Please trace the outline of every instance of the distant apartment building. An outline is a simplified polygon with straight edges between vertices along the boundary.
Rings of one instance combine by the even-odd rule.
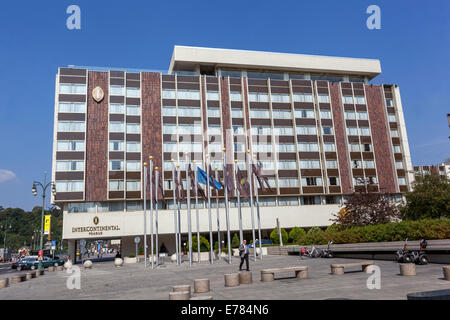
[[[416,177],[419,176],[431,175],[438,176],[446,176],[449,180],[450,178],[450,165],[445,165],[447,164],[443,163],[439,165],[423,166],[414,166],[414,173]]]
[[[266,239],[278,220],[283,228],[330,225],[332,214],[338,212],[343,199],[356,191],[383,192],[399,198],[410,189],[414,179],[399,87],[395,85],[374,85],[369,82],[381,72],[380,60],[175,46],[168,73],[145,71],[75,67],[59,68],[56,79],[53,162],[52,172],[57,191],[52,201],[64,210],[63,238],[69,240],[71,251],[79,239],[122,239],[122,252],[134,252],[133,237],[143,235],[143,164],[151,154],[155,165],[161,168],[166,203],[158,202],[160,240],[172,253],[174,244],[172,188],[172,159],[184,169],[185,152],[204,169],[207,154],[222,177],[222,149],[226,148],[230,169],[235,165],[247,173],[246,151],[251,150],[268,175],[273,192],[259,190],[261,226]],[[238,229],[236,194],[230,196],[230,223],[233,235]],[[208,212],[205,202],[200,201],[200,232],[208,233]],[[249,202],[243,198],[243,227],[247,233],[251,227]],[[225,231],[224,193],[219,191],[219,222]],[[182,233],[186,236],[186,204],[182,203]]]

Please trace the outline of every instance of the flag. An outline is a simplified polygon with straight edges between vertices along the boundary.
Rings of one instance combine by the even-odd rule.
[[[234,185],[232,177],[232,174],[229,169],[229,166],[226,164],[225,163],[223,173],[224,171],[224,184],[227,188],[229,194],[230,193],[231,194],[234,190]]]
[[[191,170],[191,166],[189,163],[188,172],[188,173],[191,179],[191,189],[195,190],[195,179],[193,171]],[[204,191],[198,182],[198,176],[197,178],[197,194],[200,195],[203,200],[205,200],[207,199],[206,195]]]
[[[252,170],[256,177],[259,184],[262,189],[263,192],[267,191],[266,190],[264,186],[264,182],[266,184],[270,192],[273,192],[269,184],[268,178],[266,176],[262,175],[262,169],[260,164],[259,161],[257,165],[253,164],[252,165]]]
[[[250,194],[250,186],[248,180],[245,178],[244,177],[241,171],[238,166],[237,171],[237,177],[236,175],[237,183],[237,187],[241,196],[245,198],[249,198]]]
[[[207,185],[207,173],[203,170],[201,168],[197,167],[197,173],[198,183],[205,184],[203,185]],[[218,181],[210,177],[209,180],[209,182],[212,187],[213,184],[215,188],[219,190],[223,188],[223,185]]]
[[[177,200],[178,201],[184,201],[185,199],[185,192],[182,181],[181,176],[179,181],[177,177],[178,175],[178,173],[176,169],[174,179],[176,180],[174,181],[175,187],[175,192]]]
[[[222,189],[220,188],[217,188],[215,184],[211,183],[211,181],[218,181],[218,182],[222,188],[222,184],[219,177],[218,180],[216,180],[215,176],[215,172],[216,171],[212,170],[210,163],[209,166],[209,170],[210,184],[214,189],[218,190]]]
[[[163,201],[164,205],[166,202],[164,195],[163,184],[161,177],[158,178],[158,186],[156,186],[156,180],[155,182],[156,176],[155,171],[152,175],[152,182],[151,180],[152,185],[152,189],[155,188],[161,193],[161,199],[159,199]],[[156,203],[155,190],[152,190],[151,201],[152,199],[153,203]]]

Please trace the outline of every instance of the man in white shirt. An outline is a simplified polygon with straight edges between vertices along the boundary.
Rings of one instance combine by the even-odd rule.
[[[248,249],[248,245],[246,244],[246,240],[243,240],[243,243],[239,246],[239,250],[241,259],[239,270],[242,271],[242,266],[245,259],[246,265],[246,270],[250,272],[249,268]]]

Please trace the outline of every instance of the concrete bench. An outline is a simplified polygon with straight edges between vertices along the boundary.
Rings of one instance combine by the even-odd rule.
[[[191,286],[189,285],[180,285],[176,286],[172,286],[173,292],[182,292],[186,291],[189,292],[190,297],[191,295]]]
[[[13,283],[17,283],[21,282],[26,281],[26,274],[19,274],[21,275],[16,275],[12,277],[11,278],[10,282]]]
[[[9,278],[0,278],[0,288],[4,288],[8,286],[9,282]]]
[[[362,261],[360,262],[345,263],[337,264],[332,264],[330,265],[331,269],[331,273],[334,275],[340,275],[344,274],[344,268],[349,267],[353,267],[360,266],[362,267],[362,271],[365,272],[367,267],[372,265],[375,263],[372,261]]]
[[[448,281],[450,281],[450,266],[444,266],[443,269],[444,279]]]
[[[261,270],[261,281],[265,282],[269,282],[274,281],[274,277],[275,273],[295,272],[295,276],[299,279],[306,278],[308,274],[308,267],[306,266],[298,266],[294,267],[276,268],[269,269],[265,269]]]
[[[169,300],[189,300],[190,298],[190,292],[188,291],[178,291],[174,292],[170,292],[169,295]]]

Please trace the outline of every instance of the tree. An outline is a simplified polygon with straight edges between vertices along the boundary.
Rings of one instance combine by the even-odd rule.
[[[240,244],[239,238],[238,238],[237,234],[234,234],[233,238],[232,236],[231,247],[234,248],[239,248]]]
[[[306,233],[304,229],[299,227],[293,227],[289,233],[289,241],[293,243],[297,243],[302,241],[306,235]]]
[[[274,228],[270,235],[270,238],[274,244],[280,244],[280,240],[277,228]],[[286,244],[288,240],[288,234],[285,229],[281,228],[281,232],[283,244]]]
[[[401,209],[403,219],[415,220],[429,218],[450,218],[450,180],[445,176],[426,175],[422,177],[421,176],[417,176],[412,191],[405,194],[406,199],[406,203]]]
[[[346,202],[337,214],[334,214],[333,222],[338,223],[344,226],[362,226],[374,224],[386,223],[400,220],[400,211],[397,205],[389,200],[389,196],[386,194],[361,192],[363,193],[354,193]]]
[[[200,252],[206,252],[210,251],[210,245],[208,240],[204,237],[200,235]],[[193,237],[192,235],[192,244],[193,246],[192,251],[194,252],[198,252],[197,237],[195,234]],[[187,243],[186,249],[188,252],[189,248],[189,243]]]

